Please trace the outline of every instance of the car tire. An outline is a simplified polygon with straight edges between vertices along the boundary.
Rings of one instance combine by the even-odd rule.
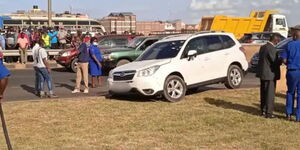
[[[172,102],[178,102],[182,100],[185,96],[187,88],[185,83],[181,77],[174,75],[168,76],[165,82],[164,85],[163,95],[167,101]]]
[[[240,87],[243,81],[243,77],[244,78],[242,69],[239,66],[235,65],[231,65],[228,70],[228,71],[225,83],[226,88],[231,89],[235,89]]]
[[[71,71],[76,73],[77,72],[78,58],[76,58],[72,60],[70,67]]]
[[[130,63],[130,61],[126,59],[122,59],[118,61],[116,67],[117,67]]]

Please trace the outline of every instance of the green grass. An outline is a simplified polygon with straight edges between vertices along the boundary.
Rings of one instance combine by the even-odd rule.
[[[187,96],[185,100],[179,103],[174,103],[146,101],[141,98],[135,98],[131,101],[110,100],[103,98],[74,99],[33,102],[16,102],[4,104],[4,109],[13,146],[17,150],[27,150],[31,149],[38,150],[65,150],[117,149],[142,150],[155,149],[168,149],[172,150],[189,149],[240,149],[244,150],[267,149],[300,149],[300,123],[290,122],[283,119],[277,119],[271,120],[263,118],[259,116],[259,94],[257,89],[249,90],[235,90],[209,91]],[[276,97],[276,115],[284,118],[284,98]],[[0,132],[0,150],[5,149],[5,142],[2,132]]]

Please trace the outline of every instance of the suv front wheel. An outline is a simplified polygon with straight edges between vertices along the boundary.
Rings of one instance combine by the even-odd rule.
[[[170,102],[178,102],[182,100],[185,96],[186,92],[186,85],[182,78],[179,78],[181,77],[174,75],[170,75],[172,76],[167,77],[166,81],[165,81],[163,93],[164,97]]]
[[[231,65],[228,70],[227,79],[226,77],[225,86],[229,89],[235,89],[240,87],[242,83],[243,79],[243,72],[241,68],[239,66],[235,65]]]

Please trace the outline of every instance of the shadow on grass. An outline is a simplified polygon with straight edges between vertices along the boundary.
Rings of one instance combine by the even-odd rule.
[[[219,99],[210,98],[206,97],[207,98],[204,98],[205,101],[211,105],[225,109],[229,109],[239,111],[245,113],[251,114],[252,115],[259,116],[260,114],[260,109],[257,107],[246,106],[244,105],[238,104],[234,104],[234,103]]]
[[[286,94],[280,93],[276,93],[276,95],[274,96],[281,98],[286,98]]]
[[[142,96],[137,94],[121,95],[113,95],[113,96],[109,94],[106,94],[105,97],[107,100],[127,101],[130,102],[154,102],[161,101],[164,99],[160,99],[155,97],[150,97]]]

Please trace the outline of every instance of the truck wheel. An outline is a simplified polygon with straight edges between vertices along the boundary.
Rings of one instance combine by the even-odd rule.
[[[187,88],[186,90],[186,88],[185,81],[184,83],[183,79],[178,76],[174,75],[170,75],[172,76],[167,77],[166,81],[165,81],[163,93],[164,97],[170,102],[178,102],[182,100],[185,96]]]
[[[119,60],[116,66],[118,67],[126,64],[130,63],[130,61],[126,59],[123,59]]]
[[[76,73],[77,72],[78,58],[76,58],[72,60],[70,67],[71,71]]]
[[[241,68],[239,66],[235,65],[231,65],[228,70],[227,77],[225,82],[225,86],[229,89],[235,89],[240,87],[242,83],[243,79],[243,72]]]

